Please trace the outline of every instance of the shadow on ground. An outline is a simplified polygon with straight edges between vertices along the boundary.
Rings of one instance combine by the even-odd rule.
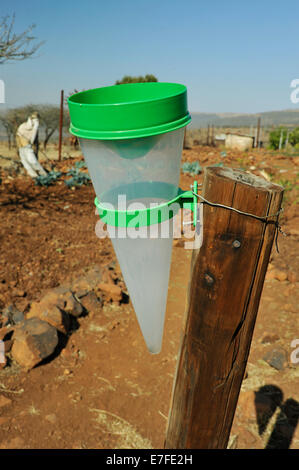
[[[271,433],[265,448],[268,449],[287,449],[290,447],[295,430],[298,423],[299,415],[299,404],[296,400],[289,398],[284,401],[283,393],[280,388],[274,385],[265,385],[255,392],[255,402],[256,416],[258,427],[259,435],[262,436],[266,430],[272,417],[278,411],[272,432]]]

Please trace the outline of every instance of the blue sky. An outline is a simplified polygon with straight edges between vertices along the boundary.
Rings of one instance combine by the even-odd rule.
[[[6,105],[0,105],[10,107],[32,103],[59,103],[61,88],[67,93],[75,89],[85,89],[110,85],[125,75],[143,75],[149,73],[156,75],[159,80],[186,84],[188,91],[189,111],[194,112],[258,112],[283,109],[299,109],[290,100],[290,82],[299,77],[299,2],[291,0],[283,2],[275,0],[228,1],[162,0],[116,0],[112,1],[80,0],[1,0],[0,16],[16,13],[15,31],[20,32],[32,23],[36,24],[35,35],[45,42],[36,58],[10,64],[0,65],[0,79],[4,80],[6,89]]]

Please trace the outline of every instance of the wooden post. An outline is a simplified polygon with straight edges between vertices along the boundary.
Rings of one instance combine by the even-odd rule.
[[[207,138],[206,145],[208,146],[210,142],[210,125],[208,125],[207,132]]]
[[[213,146],[215,145],[214,138],[214,125],[212,125],[211,134],[211,145]]]
[[[186,128],[185,126],[184,133],[183,148],[184,149],[186,149],[187,145],[187,139],[186,132]]]
[[[61,90],[60,110],[59,131],[59,137],[58,156],[58,160],[61,161],[61,156],[62,140],[62,136],[63,118],[63,106],[64,96],[64,92],[65,91]]]
[[[172,397],[165,447],[175,449],[223,449],[227,447],[231,427],[242,381],[246,366],[262,289],[276,229],[275,223],[277,217],[272,217],[268,223],[224,208],[214,207],[204,204],[203,211],[203,243],[200,249],[193,252],[185,326],[178,362]],[[216,167],[208,167],[205,171],[202,195],[210,202],[226,205],[257,216],[264,216],[277,213],[281,206],[283,188],[260,178],[242,171]]]
[[[256,140],[256,144],[255,147],[258,148],[259,148],[260,135],[261,119],[262,118],[258,117],[257,126]]]

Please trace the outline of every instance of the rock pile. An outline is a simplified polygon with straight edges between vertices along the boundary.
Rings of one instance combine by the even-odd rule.
[[[12,359],[28,371],[50,356],[56,353],[61,338],[66,338],[76,326],[78,318],[88,314],[92,316],[101,312],[104,302],[120,302],[126,297],[124,284],[120,277],[115,271],[114,267],[110,265],[106,270],[96,267],[89,271],[86,275],[46,292],[40,300],[32,302],[29,310],[25,313],[19,310],[12,304],[0,313],[0,340],[4,341],[5,357],[0,366],[5,367],[7,360],[7,353],[9,353]]]

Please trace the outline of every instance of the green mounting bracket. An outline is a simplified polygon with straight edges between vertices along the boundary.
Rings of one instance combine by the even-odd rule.
[[[153,207],[137,210],[115,210],[112,204],[100,203],[97,197],[95,199],[95,204],[98,210],[100,218],[106,223],[111,226],[120,227],[133,227],[137,228],[143,226],[148,226],[161,223],[174,217],[178,212],[180,208],[190,209],[193,213],[193,225],[196,226],[197,222],[197,193],[198,185],[197,181],[194,181],[193,190],[189,191],[182,191],[180,188],[176,197],[169,201],[156,205]],[[162,195],[161,191],[165,191],[169,185],[168,183],[137,183],[145,188],[144,195],[148,195],[147,186],[152,186],[153,184],[156,190],[158,186],[158,193],[154,193],[156,197]],[[128,186],[124,187],[119,187],[117,193],[120,194],[127,194],[125,187],[127,191]],[[113,191],[114,195],[116,191],[115,188]]]

